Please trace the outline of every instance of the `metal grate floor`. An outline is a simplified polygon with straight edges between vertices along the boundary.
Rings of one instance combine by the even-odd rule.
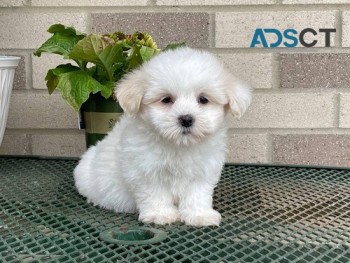
[[[215,207],[222,213],[223,219],[221,227],[195,228],[179,224],[163,227],[153,225],[149,226],[167,232],[166,239],[156,244],[140,245],[119,245],[107,243],[99,238],[100,232],[117,226],[126,227],[141,226],[136,215],[118,214],[88,205],[83,197],[79,196],[74,187],[72,173],[77,161],[73,160],[49,160],[30,158],[0,158],[0,262],[237,262],[350,262],[350,171],[345,169],[309,168],[262,166],[226,165],[215,195]]]

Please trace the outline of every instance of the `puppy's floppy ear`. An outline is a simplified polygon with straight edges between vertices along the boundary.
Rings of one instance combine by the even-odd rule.
[[[230,74],[226,75],[225,84],[226,93],[228,97],[229,102],[228,103],[229,108],[231,112],[235,117],[240,118],[244,113],[247,109],[251,102],[251,88],[245,84],[236,79],[232,76]]]
[[[126,113],[133,115],[138,113],[145,90],[146,83],[145,78],[143,71],[139,70],[135,70],[127,74],[123,79],[118,82],[115,90],[114,91],[114,95],[117,99],[120,105]]]

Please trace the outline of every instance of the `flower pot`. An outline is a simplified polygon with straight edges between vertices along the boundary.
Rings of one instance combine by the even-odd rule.
[[[110,99],[106,99],[100,95],[100,93],[95,94],[91,94],[86,102],[82,105],[81,112],[85,130],[86,144],[87,148],[91,146],[96,144],[98,141],[103,139],[109,131],[111,131],[115,124],[119,119],[123,112],[123,111],[118,102],[111,98]]]
[[[6,126],[7,119],[9,107],[10,99],[12,91],[15,70],[19,63],[20,57],[8,56],[0,56],[0,145],[1,145]]]

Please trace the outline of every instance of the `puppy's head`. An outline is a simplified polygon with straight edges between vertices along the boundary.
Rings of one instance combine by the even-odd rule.
[[[198,142],[216,132],[224,120],[225,114],[229,111],[239,118],[250,104],[251,97],[249,88],[240,83],[224,69],[223,65],[212,54],[205,52],[188,48],[180,48],[161,53],[138,69],[126,75],[124,79],[117,84],[116,95],[121,106],[127,114],[138,115],[149,124],[163,137],[179,145],[186,145]]]

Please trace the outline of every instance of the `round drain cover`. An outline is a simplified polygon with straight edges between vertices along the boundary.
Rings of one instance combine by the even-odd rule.
[[[115,244],[130,245],[144,245],[149,244],[158,243],[164,240],[167,236],[166,232],[157,229],[145,227],[117,227],[115,228],[109,229],[100,233],[100,239],[106,242]]]

